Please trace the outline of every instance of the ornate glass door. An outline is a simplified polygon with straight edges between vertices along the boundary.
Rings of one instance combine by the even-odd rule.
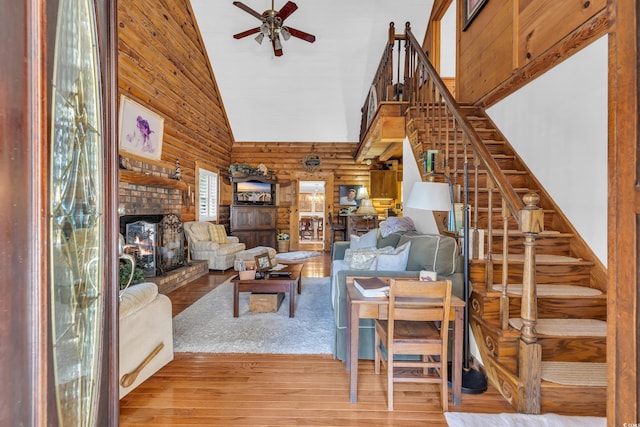
[[[57,19],[52,95],[49,223],[50,239],[52,344],[54,382],[59,426],[85,426],[96,425],[103,329],[105,275],[103,269],[105,255],[104,234],[104,222],[103,143],[101,85],[96,28],[96,17],[93,0],[60,0]]]

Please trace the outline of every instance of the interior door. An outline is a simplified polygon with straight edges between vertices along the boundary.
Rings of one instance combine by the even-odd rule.
[[[298,227],[300,212],[298,202],[298,195],[300,194],[299,181],[325,181],[324,214],[324,218],[323,222],[325,226],[323,234],[323,245],[324,251],[328,251],[330,246],[331,236],[330,230],[327,229],[327,213],[332,212],[335,219],[336,215],[333,211],[334,205],[333,195],[335,194],[334,187],[334,175],[330,172],[292,172],[292,178],[296,183],[296,195],[293,199],[289,218],[291,242],[290,246],[290,250],[300,250],[299,240],[297,239],[298,233]]]

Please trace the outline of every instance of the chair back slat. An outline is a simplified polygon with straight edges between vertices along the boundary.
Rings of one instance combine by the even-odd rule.
[[[451,281],[446,280],[430,282],[411,280],[405,280],[393,279],[390,281],[389,304],[389,320],[434,321],[448,322],[451,294]]]

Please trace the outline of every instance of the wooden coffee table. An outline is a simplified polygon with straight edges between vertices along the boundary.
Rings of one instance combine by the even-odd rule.
[[[239,292],[246,292],[272,293],[285,292],[289,292],[289,317],[294,317],[294,307],[296,284],[298,294],[301,294],[301,284],[300,277],[304,264],[291,264],[277,272],[291,272],[290,277],[269,278],[269,272],[264,279],[240,280],[238,276],[232,279],[234,286],[233,314],[235,318],[239,316]]]

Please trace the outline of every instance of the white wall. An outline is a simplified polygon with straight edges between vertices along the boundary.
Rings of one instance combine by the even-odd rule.
[[[488,110],[488,113],[531,170],[601,261],[606,265],[607,245],[607,61],[607,38],[606,35]]]
[[[438,228],[432,212],[416,209],[406,208],[406,200],[409,196],[414,183],[422,180],[421,175],[412,151],[408,137],[403,140],[403,181],[402,186],[403,202],[403,216],[410,217],[413,221],[417,231],[422,233],[439,234]]]
[[[441,20],[441,46],[440,69],[440,75],[443,77],[456,77],[456,0],[453,0],[451,4],[444,15]]]

